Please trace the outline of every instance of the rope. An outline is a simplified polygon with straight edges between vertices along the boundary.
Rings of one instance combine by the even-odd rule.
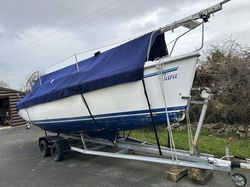
[[[161,76],[158,76],[160,84],[162,95],[164,102],[165,107],[165,111],[167,122],[167,127],[170,138],[169,137],[170,141],[170,147],[172,155],[172,160],[176,160],[177,164],[178,162],[178,160],[176,152],[174,140],[172,130],[168,112],[165,92],[163,86],[163,77],[164,79],[163,72],[163,67],[162,69],[163,62],[161,58],[160,60],[155,62],[157,62],[157,65],[156,66],[159,71]]]

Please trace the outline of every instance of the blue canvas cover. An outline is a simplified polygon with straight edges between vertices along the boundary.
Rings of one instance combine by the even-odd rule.
[[[35,105],[52,101],[77,94],[85,93],[91,91],[107,87],[129,82],[143,79],[143,73],[145,61],[146,61],[149,44],[151,42],[151,49],[149,59],[150,60],[160,57],[165,56],[167,53],[164,35],[158,31],[154,31],[146,34],[136,39],[123,44],[119,46],[79,62],[79,72],[76,65],[76,64],[71,65],[57,71],[48,74],[41,77],[41,86],[38,80],[30,91],[17,105],[17,110]]]

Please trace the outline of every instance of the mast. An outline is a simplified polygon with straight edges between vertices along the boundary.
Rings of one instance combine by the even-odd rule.
[[[179,20],[167,25],[160,29],[161,34],[162,33],[167,32],[171,30],[173,30],[181,26],[186,27],[184,28],[192,29],[200,25],[200,22],[196,20],[202,19],[205,22],[207,22],[210,17],[210,15],[221,10],[223,5],[232,0],[225,0],[217,4],[207,8],[189,16]]]

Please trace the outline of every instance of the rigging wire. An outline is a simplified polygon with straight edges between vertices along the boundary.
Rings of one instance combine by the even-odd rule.
[[[79,55],[91,52],[102,49],[108,47],[118,44],[120,44],[127,41],[137,38],[143,35],[138,35],[138,36],[127,38],[126,39],[115,42],[108,44],[98,47],[87,50],[80,52],[79,52],[74,55],[72,55],[61,60],[55,63],[45,67],[45,69],[48,68],[52,67],[65,61],[66,60],[67,60],[75,56],[75,55]]]
[[[44,40],[56,35],[62,31],[68,29],[69,29],[70,26],[76,25],[76,24],[81,22],[86,21],[86,16],[88,18],[95,17],[96,15],[95,13],[93,17],[92,15],[94,14],[92,12],[88,14],[84,17],[85,19],[85,20],[80,19],[82,18],[75,20],[77,21],[72,22],[69,24],[65,24],[55,31],[38,39],[35,41],[24,45],[16,50],[14,54],[15,54],[24,50],[26,49],[24,48],[30,49],[26,47],[32,46],[30,47],[36,46],[37,42],[38,44],[40,43]],[[97,11],[99,11],[107,8],[108,7],[109,7],[119,2],[119,0],[115,0],[117,1],[108,4],[96,10]],[[13,53],[10,54],[10,55],[6,57],[6,58],[13,55]]]
[[[25,55],[30,54],[31,51],[35,51],[33,49],[37,48],[38,45],[38,49],[41,48],[43,48],[49,44],[53,43],[59,40],[60,38],[60,41],[64,40],[66,36],[67,39],[68,37],[68,35],[64,36],[59,36],[61,35],[57,36],[56,36],[49,41],[45,41],[46,43],[43,42],[37,43],[28,49],[31,49],[27,51],[27,50],[21,53]],[[83,26],[89,22],[92,21],[92,22],[97,20],[99,19],[88,19]],[[73,30],[79,30],[79,28],[75,29]],[[119,8],[120,7],[115,7],[115,9]],[[111,10],[107,10],[108,13]],[[99,13],[99,16],[103,15]],[[35,52],[37,52],[36,49]],[[11,56],[12,58],[14,57],[12,56]],[[105,13],[104,11],[103,13]],[[68,27],[67,29],[69,29]],[[18,56],[18,53],[17,54]]]
[[[70,55],[70,56],[63,59],[55,63],[45,67],[43,68],[46,69],[52,67],[61,63],[75,56],[75,55],[79,55],[91,52],[102,49],[108,47],[118,44],[120,44],[127,41],[132,40],[139,37],[143,35],[144,34],[142,34],[132,37],[128,38],[115,42],[108,44],[106,44],[102,46],[94,48],[80,52],[79,52],[74,55]],[[176,42],[177,39],[193,30],[195,28],[192,28],[176,37],[176,38],[168,43],[167,45],[168,47],[171,43]]]
[[[76,55],[78,55],[86,53],[100,49],[111,46],[127,41],[138,37],[142,35],[140,35],[138,36],[129,38],[116,42],[109,44],[104,45],[100,47],[95,48],[81,52],[76,53]],[[75,55],[70,55],[70,56],[63,59],[51,65],[47,66],[44,68],[42,69],[44,69],[54,66],[63,62],[67,60],[68,59],[72,58]],[[176,39],[167,44],[168,45],[175,41]],[[188,33],[190,31],[189,29]],[[183,33],[186,34],[186,33],[187,32]]]
[[[130,40],[134,38],[139,37],[137,36],[135,37],[128,38],[117,42],[116,42],[109,44],[99,47],[88,50],[81,52],[75,54],[81,54],[93,51],[107,47],[117,44]],[[75,55],[69,55],[71,56],[64,58],[66,59],[59,60],[61,61],[54,63],[56,64],[52,64],[52,66],[53,66],[62,62],[72,57],[73,56]],[[123,12],[117,12],[116,14],[112,14],[111,16],[118,15],[122,13]],[[134,6],[138,5],[144,1],[140,1],[142,2],[135,4],[137,5],[133,4],[131,5]],[[51,65],[46,67],[45,68],[51,67]],[[131,7],[130,5],[129,7]],[[138,35],[140,36],[142,35]]]
[[[133,6],[137,6],[142,3],[144,2],[142,1],[138,3],[137,1],[137,4],[130,4],[129,8]],[[121,11],[117,12],[115,14],[111,14],[111,16],[113,16],[118,15],[122,13]],[[83,31],[85,31],[89,29],[91,27],[88,27],[88,28]],[[61,41],[65,39],[66,38],[61,38],[63,39],[59,41]],[[104,19],[108,19],[106,18],[104,17]],[[122,7],[121,5],[120,8]],[[49,44],[48,42],[47,45]],[[130,1],[131,1],[132,0],[130,0]],[[98,21],[98,20],[97,19],[97,21]],[[45,43],[45,45],[46,45],[46,44]]]

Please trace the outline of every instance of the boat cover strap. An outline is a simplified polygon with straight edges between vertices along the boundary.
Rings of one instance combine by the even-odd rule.
[[[144,65],[147,57],[148,47],[151,47],[149,58],[151,60],[167,55],[167,53],[164,35],[158,31],[154,31],[146,34],[136,39],[130,41],[119,46],[93,56],[78,63],[79,70],[75,64],[45,75],[41,77],[41,84],[37,81],[30,92],[17,104],[17,110],[23,108],[27,108],[31,106],[56,100],[70,96],[104,88],[116,85],[143,79]],[[151,37],[151,46],[148,45]]]
[[[89,114],[91,117],[95,125],[96,125],[100,128],[97,123],[94,117],[93,116],[91,111],[85,98],[82,92],[81,95],[83,102],[87,109],[89,113]]]

